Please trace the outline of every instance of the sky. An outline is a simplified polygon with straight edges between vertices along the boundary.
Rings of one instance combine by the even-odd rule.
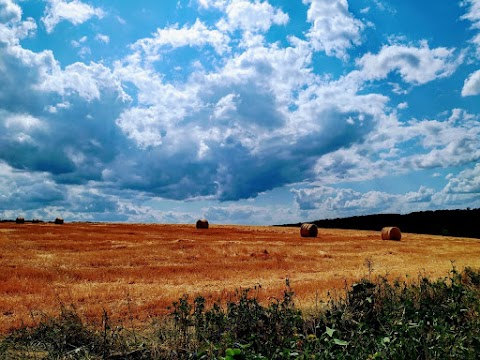
[[[112,1],[84,0],[0,0],[0,219],[35,218],[44,220],[133,222],[190,223],[205,216],[210,223],[269,225],[372,214],[480,207],[480,0],[401,0],[161,0]]]

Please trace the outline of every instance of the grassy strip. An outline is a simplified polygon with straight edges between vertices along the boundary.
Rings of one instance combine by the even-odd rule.
[[[307,316],[295,307],[293,293],[287,280],[283,298],[272,302],[266,306],[259,303],[256,296],[258,289],[238,291],[234,299],[226,303],[218,302],[207,308],[204,297],[191,298],[184,296],[172,305],[169,316],[151,325],[149,333],[140,334],[120,326],[111,326],[107,313],[102,317],[102,329],[95,328],[84,323],[73,308],[63,307],[59,318],[44,317],[34,328],[25,328],[11,333],[0,341],[0,359],[256,359],[476,359],[480,351],[480,272],[469,267],[460,272],[453,268],[448,277],[433,281],[421,276],[416,283],[409,284],[380,277],[373,281],[364,279],[345,291],[345,296],[335,299],[331,298],[322,310],[316,314]]]

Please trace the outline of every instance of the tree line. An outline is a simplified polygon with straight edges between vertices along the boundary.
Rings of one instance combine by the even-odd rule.
[[[310,221],[320,228],[354,229],[379,231],[386,226],[395,226],[400,228],[402,232],[450,236],[476,238],[480,238],[480,209],[468,209],[442,210],[413,212],[408,214],[379,214],[320,220]],[[284,224],[279,226],[301,226],[302,223]]]

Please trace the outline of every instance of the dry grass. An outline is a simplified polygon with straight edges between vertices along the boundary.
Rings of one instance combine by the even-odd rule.
[[[472,239],[409,234],[403,234],[401,242],[383,242],[379,232],[348,230],[319,229],[318,238],[302,238],[297,228],[230,226],[212,226],[207,230],[197,230],[194,225],[88,224],[27,224],[1,223],[0,231],[0,333],[25,324],[32,324],[39,312],[55,315],[61,303],[75,306],[79,314],[91,320],[100,320],[103,308],[109,312],[114,320],[130,320],[138,324],[166,312],[166,307],[185,293],[193,295],[201,294],[208,299],[228,298],[236,288],[260,286],[259,298],[281,297],[286,277],[289,278],[300,307],[310,307],[329,290],[343,288],[345,284],[364,276],[379,274],[395,277],[409,274],[415,277],[419,274],[436,277],[446,276],[451,269],[453,260],[459,269],[465,266],[480,267],[480,240]]]

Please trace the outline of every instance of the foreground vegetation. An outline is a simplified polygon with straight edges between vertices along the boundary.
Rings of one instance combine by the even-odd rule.
[[[459,272],[454,266],[448,277],[435,280],[420,276],[415,282],[388,281],[386,277],[363,279],[346,290],[343,296],[333,296],[315,311],[302,313],[295,305],[293,292],[288,281],[282,298],[263,305],[259,303],[257,295],[261,289],[239,290],[235,298],[225,303],[217,302],[208,307],[204,297],[191,299],[185,295],[172,305],[168,316],[153,323],[148,330],[141,332],[112,324],[107,313],[103,315],[101,328],[84,323],[74,308],[63,307],[59,317],[53,318],[46,316],[33,327],[20,329],[9,334],[0,340],[0,359],[225,359],[398,359],[475,359],[480,352],[480,272],[469,267]]]

